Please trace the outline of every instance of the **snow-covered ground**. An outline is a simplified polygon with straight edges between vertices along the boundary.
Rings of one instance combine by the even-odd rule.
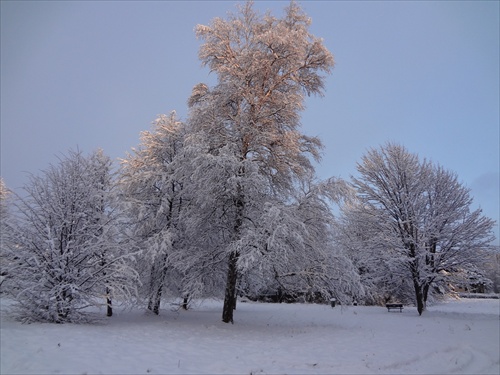
[[[331,308],[326,305],[239,303],[235,316],[235,325],[221,323],[221,301],[206,301],[193,305],[190,311],[162,310],[159,317],[137,310],[115,311],[115,316],[97,325],[19,324],[2,312],[1,325],[1,374],[222,374],[488,374],[500,374],[499,353],[500,338],[499,299],[462,299],[436,305],[419,317],[414,307],[406,307],[403,312],[387,312],[386,308],[357,306]]]

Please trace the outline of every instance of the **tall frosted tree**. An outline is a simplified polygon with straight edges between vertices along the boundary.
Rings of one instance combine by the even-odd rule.
[[[420,315],[425,309],[427,300],[433,285],[438,285],[463,270],[474,270],[481,262],[482,257],[491,246],[494,221],[482,215],[481,209],[471,210],[472,200],[469,190],[459,182],[456,174],[428,161],[419,159],[418,155],[410,153],[400,145],[389,143],[379,149],[371,149],[357,166],[360,177],[352,180],[360,202],[350,213],[363,218],[365,231],[362,236],[353,236],[353,245],[357,245],[361,252],[368,247],[383,260],[389,271],[399,280],[403,280],[412,286],[415,302]]]
[[[334,63],[333,57],[321,40],[309,32],[311,21],[294,1],[287,7],[282,18],[277,18],[268,13],[263,15],[254,10],[252,2],[248,2],[226,19],[216,18],[208,25],[197,25],[196,34],[203,43],[199,52],[201,62],[217,75],[217,85],[211,89],[202,84],[196,86],[189,101],[191,108],[189,121],[194,133],[188,142],[188,147],[200,156],[196,159],[198,191],[209,186],[220,186],[224,208],[219,208],[224,223],[223,230],[218,238],[227,262],[226,284],[222,321],[232,322],[236,299],[236,290],[240,257],[249,248],[242,239],[252,226],[252,221],[258,220],[258,205],[262,206],[262,196],[274,196],[284,200],[295,188],[294,183],[313,169],[309,158],[319,158],[320,140],[300,134],[300,113],[304,108],[305,95],[322,94],[324,87],[323,73],[329,73]],[[210,198],[202,203],[210,213]]]
[[[137,267],[142,275],[148,309],[155,313],[159,314],[162,295],[166,286],[167,277],[170,271],[174,270],[172,263],[173,253],[178,250],[182,239],[180,224],[180,216],[187,201],[183,188],[183,175],[189,165],[182,157],[182,153],[184,141],[184,126],[177,118],[174,111],[168,115],[160,115],[154,123],[153,131],[144,131],[141,136],[141,146],[123,161],[120,177],[120,187],[131,237],[135,238],[142,250],[142,256],[137,262]]]
[[[100,150],[87,157],[78,151],[70,151],[67,156],[63,156],[57,165],[52,165],[38,176],[31,176],[30,182],[24,187],[24,193],[15,197],[16,214],[11,226],[14,239],[1,249],[7,260],[9,277],[7,287],[17,303],[19,318],[25,321],[78,322],[90,318],[85,309],[90,306],[107,306],[107,316],[112,315],[111,302],[112,295],[127,299],[135,294],[136,279],[134,271],[129,267],[128,254],[123,254],[116,219],[111,172],[111,161]]]

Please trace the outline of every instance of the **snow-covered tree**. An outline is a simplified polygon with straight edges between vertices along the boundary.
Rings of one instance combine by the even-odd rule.
[[[495,293],[500,293],[500,252],[497,246],[496,251],[486,254],[485,262],[482,268],[484,269],[486,276],[492,281],[491,287],[491,291]]]
[[[10,247],[13,239],[11,227],[12,223],[11,222],[12,218],[10,210],[12,194],[5,184],[3,179],[0,177],[0,288],[4,281],[8,276],[9,262],[7,255],[7,248]]]
[[[250,281],[249,290],[256,279],[263,290],[278,292],[291,298],[302,297],[309,301],[322,300],[333,297],[346,304],[359,299],[363,292],[359,277],[351,262],[340,249],[335,247],[333,240],[334,228],[333,204],[338,204],[344,192],[344,182],[332,178],[324,181],[314,181],[311,175],[309,179],[303,179],[301,185],[288,202],[266,201],[263,212],[250,237],[247,241],[252,247],[240,257],[241,271],[245,276],[245,281]],[[257,288],[252,294],[262,293]]]
[[[70,151],[67,156],[63,156],[57,165],[52,165],[38,176],[31,176],[30,182],[25,186],[23,195],[16,195],[16,220],[12,228],[15,239],[4,249],[9,261],[9,291],[17,302],[19,318],[25,321],[77,322],[89,318],[85,310],[89,306],[107,305],[107,314],[111,315],[111,296],[127,298],[135,293],[136,275],[127,263],[128,254],[123,254],[119,233],[115,224],[116,213],[112,198],[111,160],[99,150],[86,158],[80,151]]]
[[[120,188],[128,223],[129,235],[137,240],[142,250],[142,255],[137,262],[137,267],[143,279],[143,293],[147,294],[148,309],[158,314],[163,293],[169,272],[175,272],[175,268],[172,264],[173,253],[179,249],[183,239],[181,234],[180,219],[184,206],[188,201],[183,190],[183,170],[190,165],[183,159],[182,154],[184,139],[184,126],[177,118],[174,111],[168,115],[160,115],[156,120],[152,131],[146,131],[141,134],[141,146],[122,162],[120,182]],[[180,284],[178,280],[173,286],[178,288]]]
[[[108,156],[104,154],[103,150],[99,149],[87,157],[85,161],[87,165],[85,172],[85,178],[89,186],[89,191],[93,191],[89,196],[90,203],[88,215],[93,218],[95,227],[98,228],[95,234],[99,239],[95,241],[100,243],[100,247],[96,247],[94,254],[99,258],[102,269],[102,276],[106,280],[106,276],[110,271],[107,266],[117,256],[119,256],[122,251],[125,239],[119,232],[120,228],[118,222],[116,193],[112,161]],[[112,308],[113,281],[114,283],[123,275],[116,275],[120,277],[116,278],[111,282],[104,281],[104,290],[106,298],[107,312],[107,316],[112,316],[113,312]]]
[[[388,261],[387,250],[384,242],[379,240],[377,227],[372,225],[373,216],[365,210],[361,201],[354,196],[350,196],[341,206],[340,215],[335,224],[335,245],[344,251],[354,265],[360,278],[365,293],[362,300],[363,304],[381,304],[392,299],[402,302],[413,301],[413,290],[407,279],[401,274],[399,265],[391,269],[392,262]]]
[[[199,178],[194,181],[198,192],[207,189],[221,196],[222,201],[216,202],[209,196],[207,202],[201,194],[195,194],[205,208],[204,214],[214,215],[214,225],[221,229],[213,240],[227,265],[225,295],[222,321],[232,323],[236,297],[239,263],[251,246],[243,240],[264,211],[265,201],[262,197],[278,197],[283,203],[294,188],[296,181],[311,171],[310,157],[319,158],[320,143],[318,139],[305,136],[299,132],[300,113],[304,108],[305,95],[322,94],[325,83],[321,73],[329,73],[333,65],[333,57],[320,40],[308,31],[311,21],[294,1],[286,8],[283,18],[277,18],[269,14],[262,15],[255,11],[251,2],[246,2],[236,15],[230,15],[227,20],[216,18],[208,25],[197,25],[196,34],[203,42],[199,54],[202,63],[218,76],[217,85],[211,89],[203,84],[197,85],[189,102],[191,109],[189,121],[194,133],[187,142],[192,154],[198,154],[194,164],[206,169],[205,178],[200,167],[196,173]]]
[[[364,251],[368,248],[382,259],[393,281],[412,286],[419,315],[425,310],[427,299],[433,285],[445,285],[444,281],[452,275],[465,269],[473,269],[480,261],[484,250],[489,248],[493,239],[492,230],[495,221],[483,216],[480,209],[471,211],[472,198],[468,189],[458,182],[457,175],[426,160],[420,161],[418,155],[410,153],[402,146],[389,143],[379,149],[371,149],[358,165],[359,178],[353,178],[353,184],[357,191],[359,202],[351,211],[351,218],[357,214],[364,222],[360,235],[351,237],[358,251]]]

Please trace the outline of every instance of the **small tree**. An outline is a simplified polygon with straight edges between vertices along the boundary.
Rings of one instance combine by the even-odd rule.
[[[357,213],[367,221],[368,232],[362,237],[358,236],[355,240],[359,241],[358,247],[369,247],[380,254],[395,279],[408,281],[412,285],[419,314],[424,311],[431,286],[444,280],[454,273],[467,269],[473,269],[481,260],[482,251],[489,248],[493,239],[492,230],[495,221],[481,215],[481,209],[470,211],[472,200],[469,190],[459,183],[456,175],[427,161],[420,161],[417,155],[409,153],[403,146],[388,144],[378,150],[370,150],[358,165],[360,177],[352,179],[361,203],[356,206]]]
[[[15,242],[11,241],[5,249],[9,262],[9,291],[18,303],[18,315],[23,321],[78,322],[89,317],[85,310],[88,306],[101,305],[104,298],[108,315],[111,315],[111,294],[126,298],[133,295],[136,281],[134,272],[128,267],[127,254],[122,254],[115,222],[115,213],[111,197],[110,160],[99,151],[86,158],[79,152],[71,151],[56,166],[52,165],[39,176],[32,176],[29,184],[24,187],[25,196],[16,196],[16,221],[12,227],[15,234]]]

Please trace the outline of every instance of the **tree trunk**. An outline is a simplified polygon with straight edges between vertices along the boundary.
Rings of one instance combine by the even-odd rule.
[[[151,297],[147,308],[151,310],[151,303],[152,305],[152,310],[154,314],[159,315],[159,312],[163,287],[166,279],[166,275],[168,270],[168,253],[165,253],[162,259],[162,266],[160,270],[159,280],[157,280],[157,287],[153,297]],[[154,299],[154,303],[152,303],[153,301]],[[153,280],[152,283],[153,285]]]
[[[112,303],[110,293],[111,291],[107,285],[105,288],[106,301],[107,309],[107,317],[111,317],[113,314],[112,307]],[[104,256],[105,255],[101,255],[101,265],[103,268],[106,264],[106,260]],[[103,275],[106,276],[106,272],[104,272]]]
[[[156,273],[157,273],[155,264],[153,264],[151,268],[151,272],[149,290],[149,296],[147,309],[150,311],[153,311],[154,299],[155,294],[154,291],[155,287]]]
[[[420,316],[422,313],[425,309],[425,305],[422,291],[417,278],[414,278],[413,280],[417,305],[417,310]]]
[[[226,287],[225,292],[225,296],[223,310],[222,321],[226,323],[233,322],[233,312],[236,306],[236,293],[237,275],[238,277],[237,268],[237,263],[239,255],[238,252],[232,252],[229,257],[227,279]]]
[[[420,271],[418,258],[416,258],[416,247],[413,243],[409,243],[407,247],[409,251],[409,255],[411,259],[410,264],[410,268],[414,287],[418,313],[421,315],[425,309],[424,299],[424,295],[420,283]],[[413,229],[406,231],[409,233],[413,233]]]
[[[236,295],[238,275],[237,264],[239,257],[239,251],[232,251],[229,256],[227,277],[223,310],[222,321],[226,323],[233,322],[233,313],[236,308]],[[234,202],[237,212],[234,227],[234,236],[233,240],[240,240],[240,233],[243,222],[243,214],[245,206],[241,185],[238,185],[237,190],[238,190],[237,197]],[[240,177],[245,175],[245,171],[244,167],[240,167],[238,174]],[[242,154],[245,155],[246,151]]]
[[[426,283],[423,287],[423,296],[424,310],[426,310],[426,306],[428,295],[428,294],[430,287],[431,283]]]
[[[152,310],[154,314],[159,315],[159,311],[161,300],[162,291],[163,287],[163,283],[159,283],[158,287],[155,294],[153,307]]]
[[[107,317],[111,317],[113,314],[112,306],[112,302],[110,294],[110,290],[107,286],[106,289],[106,293],[107,311]]]
[[[186,295],[183,300],[182,307],[184,310],[188,310],[189,296],[190,295]]]

